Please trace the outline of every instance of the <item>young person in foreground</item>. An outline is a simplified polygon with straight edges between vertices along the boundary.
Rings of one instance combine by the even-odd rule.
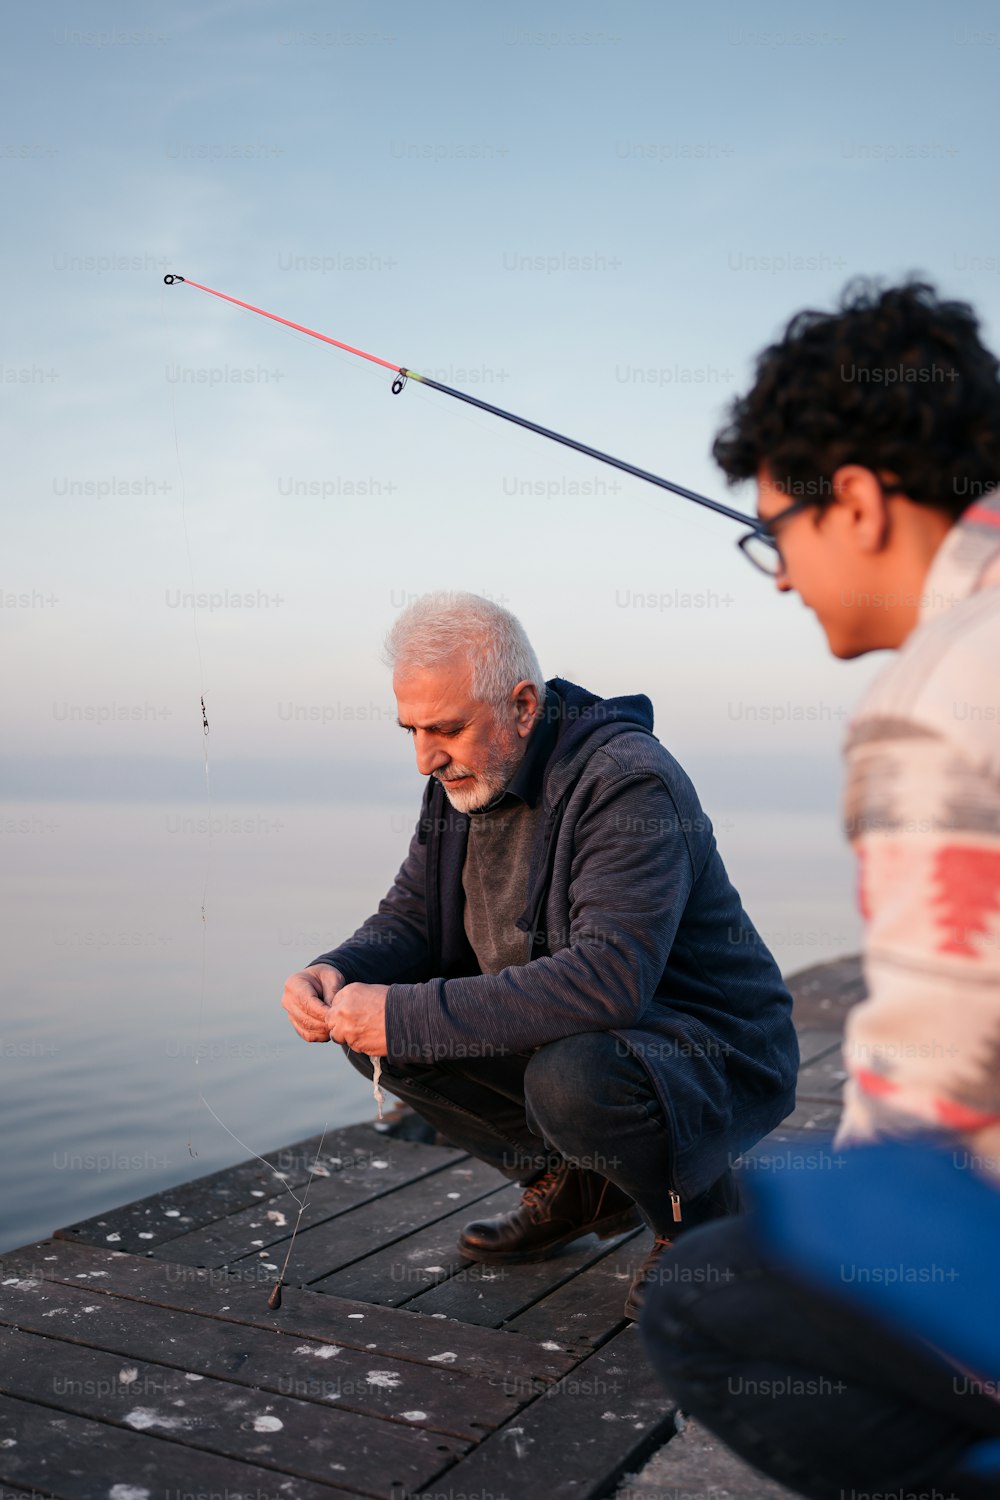
[[[851,1012],[845,1038],[846,1100],[836,1144],[846,1150],[880,1138],[934,1136],[987,1173],[1000,1171],[1000,495],[1000,385],[997,360],[983,345],[971,307],[938,299],[932,287],[914,283],[887,290],[854,284],[835,313],[801,312],[758,361],[755,387],[735,404],[713,452],[731,482],[756,479],[760,527],[739,541],[748,556],[816,613],[834,656],[849,659],[879,648],[898,652],[867,692],[846,739],[846,828],[859,859],[867,999]],[[1000,1434],[1000,1404],[956,1378],[956,1367],[924,1343],[895,1340],[855,1311],[778,1268],[764,1251],[752,1216],[698,1229],[674,1248],[647,1292],[643,1331],[649,1354],[679,1403],[757,1467],[814,1500],[837,1500],[861,1493],[925,1494],[960,1499],[997,1494],[996,1481],[968,1479],[962,1458],[982,1436]],[[922,1262],[919,1239],[911,1245],[914,1270]],[[947,1204],[927,1202],[927,1216],[947,1211]]]

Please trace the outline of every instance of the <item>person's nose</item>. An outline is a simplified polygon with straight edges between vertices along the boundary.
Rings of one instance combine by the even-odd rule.
[[[417,730],[414,736],[417,768],[420,774],[428,776],[447,765],[451,758],[442,745],[434,737]]]
[[[792,586],[788,578],[784,561],[779,555],[779,561],[778,570],[775,576],[775,586],[780,593],[792,591]]]

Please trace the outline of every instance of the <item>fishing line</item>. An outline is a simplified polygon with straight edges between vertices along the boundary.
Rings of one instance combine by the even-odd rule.
[[[268,1298],[267,1306],[273,1310],[280,1308],[283,1282],[303,1213],[308,1203],[308,1195],[319,1160],[329,1123],[326,1122],[302,1198],[299,1204],[299,1210],[283,1263],[274,1287]]]
[[[304,1210],[308,1205],[308,1195],[317,1169],[319,1165],[324,1142],[329,1129],[329,1121],[325,1122],[306,1185],[300,1200],[282,1173],[262,1156],[244,1143],[225,1123],[203,1097],[202,1102],[226,1133],[254,1158],[259,1161],[278,1178],[284,1189],[298,1206],[298,1211],[283,1265],[268,1300],[268,1306],[273,1309],[280,1309],[282,1285]]]
[[[191,612],[199,675],[199,695],[207,816],[207,847],[201,903],[201,951],[198,1012],[194,1061],[196,1098],[192,1104],[187,1143],[188,1155],[197,1160],[198,1153],[193,1144],[195,1118],[199,1100],[207,1106],[199,1080],[199,1068],[204,1032],[205,1001],[207,986],[207,903],[214,848],[213,841],[213,808],[209,753],[210,726],[207,715],[204,661],[197,619],[198,610],[195,606]],[[170,388],[170,401],[175,457],[180,485],[180,516],[193,600],[197,600],[195,572],[187,519],[186,480],[180,452],[176,410],[176,393],[172,382]],[[165,326],[167,322],[165,307],[161,303]]]
[[[347,343],[177,274],[169,274],[163,277],[166,284],[183,283],[377,365],[395,373],[391,388],[394,395],[401,394],[410,379],[597,460],[751,527],[758,525],[755,518],[648,471],[506,410],[406,367],[395,364]]]
[[[329,1120],[325,1124],[302,1197],[298,1197],[283,1174],[230,1129],[206,1098],[197,1078],[205,1026],[205,1002],[207,987],[207,908],[213,851],[213,807],[209,752],[210,727],[207,712],[204,660],[195,607],[191,610],[199,673],[199,703],[202,734],[206,797],[208,843],[201,903],[201,924],[202,930],[198,1017],[194,1059],[196,1100],[193,1106],[187,1145],[190,1156],[197,1160],[198,1153],[193,1144],[195,1114],[199,1102],[238,1146],[276,1177],[282,1188],[299,1207],[282,1268],[268,1300],[270,1309],[280,1308],[282,1284],[315,1175],[329,1128]],[[174,387],[171,383],[170,398],[175,457],[180,483],[182,528],[193,597],[197,598],[195,571],[188,527],[186,482],[180,451]]]

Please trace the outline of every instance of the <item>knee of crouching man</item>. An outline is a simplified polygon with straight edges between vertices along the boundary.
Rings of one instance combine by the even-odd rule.
[[[602,1081],[606,1076],[609,1049],[613,1051],[616,1039],[608,1033],[583,1033],[558,1039],[539,1048],[528,1062],[524,1076],[525,1097],[529,1112],[543,1128],[546,1135],[556,1136],[561,1124],[570,1124],[576,1129],[587,1119],[588,1107],[600,1093]]]

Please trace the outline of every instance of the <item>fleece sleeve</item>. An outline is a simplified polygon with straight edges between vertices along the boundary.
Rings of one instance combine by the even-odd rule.
[[[954,739],[927,734],[898,741],[888,736],[869,742],[849,760],[849,825],[860,864],[859,892],[867,926],[864,958],[868,997],[848,1017],[844,1056],[849,1079],[839,1143],[927,1130],[1000,1144],[1000,785],[988,767],[961,752]]]
[[[624,776],[602,790],[575,823],[568,908],[565,928],[546,932],[549,955],[495,974],[391,986],[386,1004],[388,1060],[432,1061],[439,1058],[487,1056],[529,1051],[566,1035],[632,1027],[650,1003],[660,979],[695,878],[685,824],[666,785],[658,778],[646,775]]]

